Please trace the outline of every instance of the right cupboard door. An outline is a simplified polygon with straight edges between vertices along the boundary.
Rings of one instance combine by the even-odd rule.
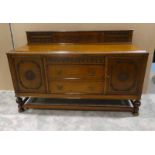
[[[120,57],[113,56],[107,58],[107,63],[106,82],[106,94],[121,95],[137,95],[141,93],[143,84],[143,78],[144,80],[146,61],[146,57],[142,56],[118,56]]]

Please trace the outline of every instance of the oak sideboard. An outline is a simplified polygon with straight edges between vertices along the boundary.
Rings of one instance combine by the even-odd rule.
[[[132,44],[132,40],[133,30],[115,30],[111,31],[39,31],[27,32],[27,45],[15,49],[7,53],[10,69],[16,97],[16,101],[18,104],[19,113],[29,108],[46,109],[87,110],[127,111],[131,112],[136,115],[138,114],[142,92],[143,84],[146,68],[148,53],[144,50],[139,49]],[[44,103],[40,104],[35,103],[35,104],[28,102],[30,98],[59,99],[65,99],[69,102],[65,104]],[[120,105],[110,104],[110,100],[127,100],[130,105]],[[73,100],[83,100],[84,102],[76,104],[70,104],[69,100]],[[87,100],[95,102],[89,104]],[[106,100],[106,104],[102,104],[103,101]]]

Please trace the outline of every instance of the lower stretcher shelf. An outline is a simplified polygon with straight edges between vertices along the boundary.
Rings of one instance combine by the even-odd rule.
[[[55,109],[74,110],[92,110],[103,111],[101,110],[110,111],[126,111],[133,112],[133,106],[130,100],[105,100],[87,99],[59,99],[41,98],[29,98],[25,104],[24,105],[24,109]]]

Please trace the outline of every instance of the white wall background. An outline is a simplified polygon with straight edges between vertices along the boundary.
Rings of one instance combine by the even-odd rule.
[[[8,63],[6,55],[6,51],[7,52],[13,48],[12,46],[11,37],[10,33],[9,24],[0,24],[0,89],[13,89],[13,87],[10,74]]]

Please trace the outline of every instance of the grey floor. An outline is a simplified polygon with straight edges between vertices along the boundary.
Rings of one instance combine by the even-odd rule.
[[[140,130],[155,130],[155,84],[152,79],[155,74],[151,72],[150,77],[149,89],[148,94],[142,95],[142,104],[140,108],[140,114],[138,117],[134,117],[131,113],[125,112],[104,112],[82,111],[70,111],[48,110],[28,110],[23,113],[17,113],[17,106],[15,102],[14,93],[10,91],[0,91],[0,130],[28,130],[84,130],[88,131],[95,130],[107,130],[111,131],[113,130],[118,131],[127,130],[131,131]]]

